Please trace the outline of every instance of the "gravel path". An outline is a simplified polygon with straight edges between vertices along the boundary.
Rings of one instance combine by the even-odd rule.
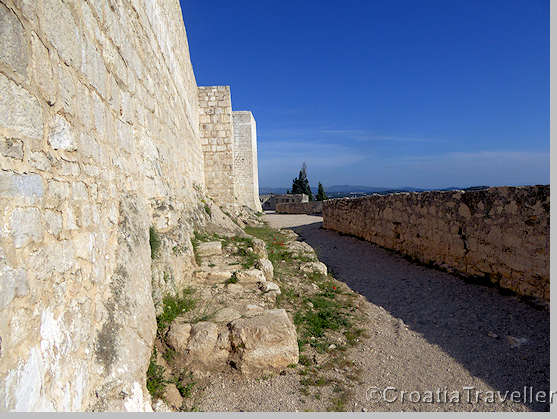
[[[479,410],[544,411],[549,409],[548,403],[530,403],[530,390],[549,392],[549,313],[526,304],[515,297],[503,295],[496,289],[468,283],[453,275],[411,263],[399,256],[370,243],[321,228],[321,216],[266,214],[265,218],[274,228],[291,228],[316,250],[320,260],[326,264],[338,280],[342,281],[369,301],[369,338],[350,355],[361,363],[363,371],[362,382],[355,392],[351,408],[358,411],[413,410]],[[286,396],[288,385],[284,376],[261,387],[261,400],[246,409],[267,410],[291,410],[298,408],[295,398]],[[509,399],[512,391],[517,391],[515,402],[492,403],[493,392],[498,392]],[[397,395],[395,402],[376,401],[379,395],[372,387],[381,391],[389,387],[397,388],[384,393],[390,399]],[[272,402],[267,385],[280,393],[284,404]],[[400,394],[416,390],[420,392],[421,403],[408,401],[418,395]],[[447,403],[430,403],[429,392],[433,392],[434,400],[446,397]],[[456,403],[456,396],[450,391],[460,391],[460,401]],[[481,391],[475,403],[476,391]]]

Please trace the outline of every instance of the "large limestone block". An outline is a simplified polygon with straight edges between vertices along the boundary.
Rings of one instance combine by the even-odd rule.
[[[216,271],[212,272],[208,272],[207,274],[207,278],[208,280],[221,281],[225,281],[229,279],[232,275],[232,271]]]
[[[75,137],[72,131],[73,131],[68,122],[65,118],[57,114],[50,125],[49,137],[48,139],[49,143],[53,149],[58,150],[74,151],[77,149],[77,145]]]
[[[199,366],[203,369],[203,366],[210,367],[224,367],[229,356],[230,346],[228,336],[228,330],[220,331],[215,323],[209,322],[201,322],[192,326],[192,333],[188,347],[188,359],[195,369]]]
[[[326,276],[327,274],[327,268],[325,264],[321,262],[306,262],[308,263],[304,263],[300,266],[300,270],[305,273],[311,273],[316,272],[322,275]]]
[[[5,77],[4,75],[0,74],[0,126],[8,128],[15,131],[20,134],[35,139],[39,139],[42,137],[43,129],[42,109],[37,99],[28,93],[27,91]]]
[[[44,194],[42,177],[36,174],[17,174],[9,172],[0,172],[0,198],[23,198],[27,200],[31,203],[35,203],[42,198]]]
[[[227,323],[234,320],[238,319],[242,316],[241,315],[238,311],[234,309],[229,307],[225,307],[216,312],[212,319],[213,320],[218,323],[225,322]]]
[[[199,243],[197,247],[196,251],[199,256],[209,256],[218,255],[222,254],[222,243],[219,241],[213,241],[211,242],[207,242]]]
[[[166,342],[174,349],[178,352],[186,352],[187,346],[190,336],[192,327],[190,323],[184,323],[182,318],[178,317],[178,318],[174,320],[170,327],[166,337]]]
[[[308,256],[315,256],[314,251],[312,247],[308,244],[304,242],[294,241],[287,244],[287,247],[289,251],[300,254]]]
[[[287,229],[286,229],[279,230],[283,236],[285,236],[287,242],[296,240],[299,237],[298,234],[291,230]]]
[[[262,258],[267,258],[268,256],[265,242],[262,240],[254,237],[253,242],[253,249],[255,254]]]
[[[23,141],[15,139],[11,139],[5,138],[7,139],[0,139],[0,155],[11,158],[21,160],[23,159]]]
[[[273,265],[269,259],[259,259],[256,264],[256,268],[260,270],[264,273],[265,277],[269,282],[273,279],[274,271]]]
[[[56,96],[56,87],[53,69],[49,59],[49,54],[48,50],[41,41],[36,34],[32,33],[32,47],[33,61],[32,74],[43,96],[49,105],[54,104]]]
[[[257,269],[248,269],[250,270],[240,271],[236,272],[236,278],[237,278],[239,282],[252,282],[256,283],[261,282],[265,282],[266,278],[264,274],[261,270]]]
[[[83,42],[79,34],[79,30],[73,17],[69,5],[64,3],[60,0],[45,0],[43,7],[43,13],[39,16],[41,28],[45,33],[48,39],[53,45],[67,65],[79,68],[81,64]]]
[[[276,295],[282,294],[281,293],[279,285],[273,282],[260,282],[258,285],[260,290],[265,293],[271,292],[276,293]]]
[[[235,351],[235,360],[237,368],[244,374],[250,374],[281,369],[298,362],[299,353],[295,328],[284,309],[277,309],[267,311],[260,315],[249,318],[236,320],[230,323],[230,329],[232,346]]]
[[[43,237],[43,228],[41,222],[41,216],[40,211],[36,208],[16,208],[13,212],[10,219],[10,229],[14,239],[14,246],[17,248],[21,248],[32,242],[38,243],[42,241]]]
[[[0,259],[0,310],[5,309],[15,297],[22,297],[29,294],[29,289],[26,272],[23,268],[14,269],[4,263],[2,259]]]
[[[179,409],[182,405],[183,399],[175,384],[170,383],[166,385],[164,394],[164,398],[171,407],[175,409]]]
[[[0,2],[0,61],[10,66],[13,70],[22,75],[26,75],[26,70],[28,57],[23,27],[14,13]]]

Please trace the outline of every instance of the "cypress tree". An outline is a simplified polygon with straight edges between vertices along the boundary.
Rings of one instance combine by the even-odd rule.
[[[323,201],[327,199],[328,199],[326,195],[322,184],[319,181],[318,186],[318,191],[316,196],[316,200],[319,201]]]
[[[305,162],[304,162],[300,171],[298,177],[293,179],[292,190],[292,194],[305,194],[309,196],[309,200],[313,200],[313,195],[309,183],[307,176],[307,166]]]

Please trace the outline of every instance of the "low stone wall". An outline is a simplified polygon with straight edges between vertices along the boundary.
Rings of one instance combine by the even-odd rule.
[[[324,201],[323,214],[325,228],[353,235],[412,257],[424,263],[430,263],[469,276],[478,276],[487,278],[503,287],[524,295],[549,300],[549,185],[522,187],[497,187],[476,191],[458,191],[390,194],[385,196],[375,195],[358,198],[345,198]]]
[[[276,213],[293,214],[321,214],[323,210],[323,201],[310,201],[312,202],[294,203],[276,203]]]

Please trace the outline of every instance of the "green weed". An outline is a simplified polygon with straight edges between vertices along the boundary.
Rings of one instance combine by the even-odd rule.
[[[226,284],[234,284],[238,282],[238,280],[236,272],[234,272],[231,276],[231,277],[226,280],[225,283]]]
[[[156,259],[159,255],[160,248],[161,244],[161,240],[159,235],[153,225],[149,229],[149,239],[151,251],[151,258],[152,260]]]
[[[153,399],[162,399],[164,395],[166,385],[163,376],[164,372],[164,368],[156,364],[156,350],[154,347],[153,350],[147,372],[147,377],[146,384],[147,388]]]
[[[197,303],[191,296],[194,289],[188,288],[183,291],[181,296],[165,296],[163,299],[163,313],[157,316],[157,329],[159,333],[162,333],[172,322],[176,317],[193,309]]]

